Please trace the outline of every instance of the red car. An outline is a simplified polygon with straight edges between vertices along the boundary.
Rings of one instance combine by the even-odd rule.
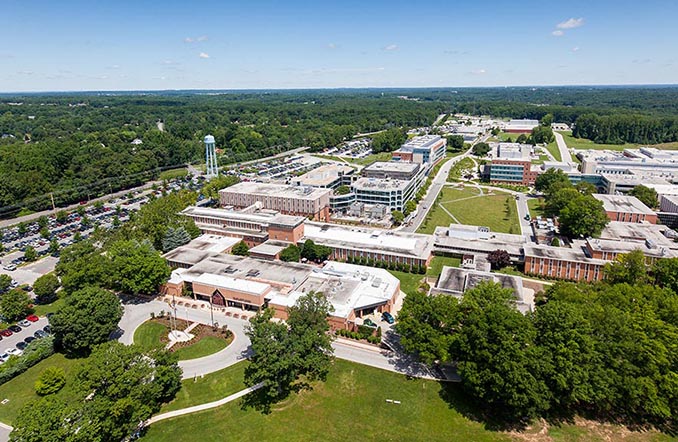
[[[0,330],[0,335],[7,337],[11,336],[13,333],[13,332],[7,329],[2,329],[4,330]]]
[[[32,314],[28,316],[27,315],[26,319],[31,322],[35,322],[39,321],[39,320],[38,316]]]

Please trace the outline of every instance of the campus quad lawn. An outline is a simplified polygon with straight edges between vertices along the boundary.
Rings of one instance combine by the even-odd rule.
[[[429,212],[422,223],[417,232],[418,233],[432,234],[437,226],[448,226],[455,222],[444,210],[440,208],[438,203],[448,201],[472,197],[479,195],[478,190],[470,187],[460,188],[444,186],[441,191],[436,202],[432,206],[428,208]]]
[[[200,340],[189,346],[179,348],[174,352],[177,356],[179,360],[187,360],[203,357],[217,352],[223,349],[229,345],[231,341],[212,336],[203,336]],[[157,348],[162,348],[166,345],[160,341],[161,337],[166,337],[170,330],[166,325],[148,320],[138,327],[134,334],[134,343],[146,350]]]
[[[173,401],[163,406],[160,413],[179,409],[214,401],[224,398],[245,388],[244,379],[244,370],[249,362],[245,360],[236,364],[216,372],[195,379],[187,379],[182,382],[182,387]]]
[[[526,200],[529,210],[531,218],[535,218],[538,216],[545,216],[542,206],[544,201],[543,202],[543,198],[534,198]]]
[[[509,436],[484,430],[483,424],[467,419],[441,399],[441,385],[435,381],[409,380],[403,375],[336,359],[325,383],[314,383],[314,390],[292,395],[280,404],[274,405],[270,414],[264,414],[252,409],[243,410],[239,400],[211,410],[159,422],[150,426],[144,441],[194,441],[198,432],[202,441],[236,440],[241,441],[344,441],[348,440],[375,441],[504,441],[509,440]],[[456,397],[460,386],[452,385],[448,387]],[[387,403],[386,398],[401,401],[400,405]]]
[[[57,353],[43,360],[26,371],[0,386],[0,401],[8,398],[9,402],[5,404],[0,404],[0,421],[6,424],[12,424],[22,407],[29,402],[40,397],[35,393],[34,384],[44,370],[49,367],[54,366],[63,368],[66,374],[67,384],[56,395],[67,402],[73,400],[75,396],[73,391],[72,376],[75,371],[83,359],[68,359],[63,355]]]
[[[420,274],[389,270],[391,274],[400,280],[400,290],[406,294],[409,293],[416,292],[419,286],[421,281],[425,275]]]
[[[546,148],[551,154],[555,159],[557,161],[562,161],[562,157],[556,141],[554,139],[554,141],[548,144],[547,144]],[[570,147],[569,143],[565,143]]]
[[[461,262],[460,258],[452,257],[438,256],[434,256],[431,261],[430,265],[427,271],[426,276],[437,279],[440,274],[441,274],[443,266],[454,267],[459,267]]]

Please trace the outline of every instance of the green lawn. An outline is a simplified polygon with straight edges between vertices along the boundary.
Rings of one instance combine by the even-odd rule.
[[[462,189],[447,187],[442,190],[439,200],[429,213],[425,221],[417,232],[422,233],[433,233],[436,226],[445,226],[456,222],[447,212],[453,215],[460,224],[487,226],[494,232],[507,233],[520,233],[520,227],[515,200],[511,195],[495,191],[490,194],[486,190],[484,195],[480,196],[479,191],[474,188],[466,188]],[[505,208],[508,200],[509,209]]]
[[[176,169],[168,170],[160,172],[159,176],[159,180],[171,180],[176,178],[185,177],[188,173],[188,169],[186,168],[179,168],[181,169]]]
[[[49,304],[38,304],[34,305],[34,313],[39,316],[45,316],[49,313],[53,313],[57,310],[62,306],[63,306],[65,302],[64,298],[60,298]]]
[[[168,328],[163,324],[156,322],[146,321],[135,330],[134,337],[134,343],[138,345],[145,350],[149,350],[159,348],[163,348],[164,344],[160,341],[161,337],[166,336],[169,332]]]
[[[461,262],[460,258],[452,257],[438,256],[434,256],[427,271],[427,276],[433,278],[437,278],[442,271],[443,266],[454,267],[459,267]]]
[[[637,144],[628,143],[624,144],[597,144],[590,140],[582,138],[574,138],[569,131],[559,132],[563,137],[568,148],[602,150],[613,150],[620,151],[629,148],[638,148]]]
[[[415,292],[419,286],[420,282],[424,277],[424,275],[418,274],[395,271],[389,270],[390,273],[400,280],[400,288],[404,293],[408,293]]]
[[[249,361],[245,360],[229,367],[213,373],[208,374],[195,380],[189,379],[182,381],[182,387],[173,401],[163,406],[160,413],[183,408],[214,401],[221,399],[245,388],[244,379],[244,371]]]
[[[177,349],[174,353],[181,361],[185,360],[194,359],[210,355],[219,351],[227,347],[232,341],[212,336],[205,336],[195,343],[195,344]]]
[[[22,407],[29,402],[40,397],[35,393],[34,386],[35,382],[43,371],[50,366],[55,366],[63,368],[66,373],[67,380],[73,379],[68,373],[72,373],[79,365],[82,359],[68,359],[61,354],[54,354],[30,368],[25,372],[0,386],[0,401],[7,399],[10,401],[5,404],[0,404],[0,421],[11,425]],[[74,399],[75,396],[72,383],[68,383],[56,394],[66,402]]]
[[[527,200],[527,204],[529,209],[529,211],[531,218],[535,218],[538,216],[545,216],[542,205],[543,203],[543,198],[532,198]]]
[[[546,146],[546,148],[556,160],[557,161],[562,161],[562,157],[559,149],[555,140]],[[565,142],[568,146],[569,148],[569,143]]]
[[[453,403],[461,403],[458,385],[445,386],[445,392],[438,382],[410,379],[402,375],[336,359],[325,383],[316,383],[312,391],[303,391],[274,406],[270,415],[250,409],[242,409],[239,401],[227,404],[222,407],[161,422],[150,426],[144,441],[186,441],[195,440],[198,430],[202,441],[236,440],[241,441],[344,441],[348,439],[370,441],[382,440],[387,441],[509,441],[509,436],[484,429],[483,424],[469,420],[442,398],[451,396]],[[399,400],[401,404],[386,403],[386,399]]]

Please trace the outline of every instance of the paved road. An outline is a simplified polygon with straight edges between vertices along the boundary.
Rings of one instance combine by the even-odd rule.
[[[562,135],[560,133],[553,131],[561,156],[562,162],[572,163],[573,161],[571,155]]]
[[[451,158],[442,166],[433,180],[424,199],[419,203],[416,215],[412,221],[398,230],[405,232],[414,232],[419,228],[435,201],[440,191],[447,181],[450,169],[460,160],[471,155],[472,148],[476,143],[488,140],[489,134],[478,139],[472,144],[471,148],[461,155]]]

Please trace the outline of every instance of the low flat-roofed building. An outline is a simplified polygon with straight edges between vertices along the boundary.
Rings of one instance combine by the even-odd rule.
[[[522,235],[508,234],[491,232],[487,227],[471,226],[453,224],[448,227],[438,226],[433,233],[434,251],[438,253],[459,256],[470,254],[486,256],[489,253],[496,250],[505,250],[510,254],[512,260],[516,262],[522,261],[522,248],[527,243],[527,239]]]
[[[635,197],[626,195],[593,194],[593,197],[602,202],[604,210],[611,221],[617,221],[634,223],[647,222],[655,225],[657,221],[657,214]]]
[[[384,179],[388,178],[400,180],[410,180],[416,176],[422,166],[417,163],[394,161],[389,161],[387,162],[375,162],[365,167],[361,172],[365,178],[371,178]]]
[[[249,182],[241,182],[219,191],[220,201],[221,206],[231,206],[237,208],[244,208],[252,206],[256,203],[261,203],[262,208],[279,211],[284,214],[310,217],[317,220],[329,221],[329,200],[332,190],[328,189],[305,186],[295,186],[280,184]]]
[[[426,265],[430,262],[433,245],[433,238],[429,235],[352,226],[348,226],[307,222],[305,228],[305,235],[300,242],[310,239],[317,244],[323,245],[332,249],[331,259],[342,261],[361,258],[368,260],[391,262],[417,266]]]
[[[507,133],[531,133],[532,130],[539,125],[539,121],[530,119],[511,119],[508,123],[504,123],[502,130]]]
[[[588,250],[588,255],[594,258],[609,261],[615,260],[619,255],[631,253],[636,250],[640,250],[649,260],[653,261],[657,259],[678,257],[678,251],[663,245],[654,243],[652,240],[641,241],[621,240],[610,240],[595,238],[590,238],[586,240],[586,246]]]
[[[660,224],[638,223],[629,223],[612,221],[608,223],[599,236],[599,239],[622,241],[630,241],[643,242],[650,241],[655,244],[661,246],[671,249],[678,250],[678,243],[673,241],[675,234],[669,227]]]
[[[211,299],[211,303],[218,306],[234,305],[236,303],[246,308],[257,310],[266,302],[266,296],[272,292],[272,288],[269,284],[250,280],[210,273],[203,273],[192,281],[192,290],[195,296],[204,299]]]
[[[287,294],[278,293],[272,296],[268,304],[275,312],[276,318],[287,319],[287,309],[295,304],[300,297],[311,292],[323,293],[334,308],[327,320],[333,330],[342,329],[352,330],[356,328],[356,319],[369,314],[386,312],[395,313],[393,309],[400,292],[400,281],[384,269],[356,265],[339,262],[331,261],[321,268],[316,268],[294,291]]]
[[[678,213],[678,195],[661,195],[659,199],[660,199],[660,209],[662,212],[673,213]]]
[[[350,184],[350,178],[356,170],[351,166],[332,163],[321,166],[302,175],[291,180],[291,184],[297,186],[308,186],[313,187],[334,189],[343,184]]]
[[[580,281],[595,281],[603,279],[603,268],[609,261],[593,258],[587,255],[587,249],[586,242],[581,240],[574,240],[571,247],[558,247],[528,244],[524,245],[524,257],[525,261],[524,270],[526,274],[550,277],[560,279]]]
[[[534,308],[534,290],[527,288],[523,288],[522,279],[518,276],[487,272],[469,269],[444,266],[434,288],[431,289],[431,294],[436,295],[442,294],[449,295],[461,298],[466,291],[474,288],[482,282],[488,281],[498,283],[504,288],[512,290],[516,297],[516,308],[523,313],[531,312]]]
[[[397,150],[392,153],[392,158],[397,161],[410,162],[422,164],[427,163],[431,165],[434,164],[445,156],[447,140],[437,135],[425,135],[414,137],[408,140]]]
[[[300,216],[284,215],[276,211],[264,210],[258,210],[252,207],[245,211],[239,211],[224,209],[190,206],[181,212],[182,215],[192,218],[200,230],[204,233],[222,236],[228,236],[241,239],[251,247],[258,245],[270,239],[282,241],[295,242],[303,235],[305,217]]]
[[[499,143],[492,143],[492,157],[499,159],[515,160],[530,161],[535,148],[533,145],[518,143],[501,142]]]
[[[288,247],[292,243],[285,243],[287,242],[269,240],[261,244],[256,246],[249,249],[250,256],[254,258],[258,258],[262,259],[273,260],[279,259],[281,252]]]
[[[215,235],[203,234],[184,245],[176,248],[164,254],[163,256],[171,267],[177,267],[188,268],[200,262],[209,257],[224,253],[229,253],[233,246],[240,242],[238,238],[219,236]]]

